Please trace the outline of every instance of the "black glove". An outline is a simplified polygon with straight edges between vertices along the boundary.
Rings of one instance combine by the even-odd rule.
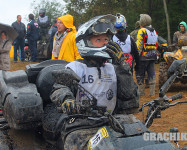
[[[64,114],[65,113],[69,115],[76,114],[80,114],[81,112],[81,107],[79,103],[77,102],[75,101],[77,100],[68,99],[64,101],[61,107]]]
[[[113,60],[114,62],[112,63],[117,64],[122,64],[120,63],[124,62],[125,58],[123,53],[120,47],[117,43],[113,42],[108,42],[107,46],[106,44],[107,47],[105,51],[108,53]]]

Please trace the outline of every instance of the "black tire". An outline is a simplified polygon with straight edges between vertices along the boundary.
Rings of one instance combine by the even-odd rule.
[[[57,64],[48,66],[42,69],[39,73],[36,80],[36,85],[41,97],[42,97],[44,105],[50,102],[51,102],[49,97],[50,95],[51,90],[52,92],[53,83],[54,85],[54,80],[52,76],[52,72],[55,70],[65,69],[65,64],[66,66],[67,62],[64,62],[64,64]]]
[[[26,71],[28,78],[29,82],[32,83],[36,84],[36,80],[39,73],[42,69],[48,66],[58,64],[66,64],[70,63],[64,60],[52,59],[53,60],[49,60],[43,61],[37,64],[30,64],[26,66]]]
[[[160,62],[159,69],[159,88],[161,88],[164,83],[168,80],[168,69],[169,67],[167,63],[165,62]]]

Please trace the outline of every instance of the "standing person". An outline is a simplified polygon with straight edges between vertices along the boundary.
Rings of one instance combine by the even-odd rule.
[[[23,61],[25,60],[25,51],[24,53],[25,39],[26,31],[25,24],[21,22],[22,17],[20,16],[22,15],[18,15],[17,18],[17,22],[16,20],[13,24],[12,22],[12,27],[17,31],[18,35],[19,36],[15,39],[14,44],[14,56],[13,61],[16,62],[17,62],[17,51],[19,51],[19,59],[20,57],[22,62]]]
[[[175,32],[173,36],[173,43],[176,47],[178,44],[178,40],[179,40],[181,36],[186,36],[187,38],[187,26],[186,22],[182,21],[183,22],[180,22],[178,27],[179,31]]]
[[[10,70],[10,57],[9,53],[12,45],[12,42],[8,40],[10,39],[7,38],[7,34],[6,31],[1,31],[0,38],[0,70],[4,70],[6,71]]]
[[[128,62],[129,63],[131,67],[131,71],[133,72],[133,60],[135,60],[136,64],[135,69],[138,69],[139,63],[139,55],[136,44],[134,40],[131,36],[127,34],[127,30],[126,29],[127,27],[126,18],[122,15],[118,13],[116,17],[115,27],[117,31],[117,33],[113,36],[112,40],[120,45],[121,48],[125,56],[126,62]]]
[[[140,21],[137,21],[135,24],[135,30],[133,30],[130,34],[130,36],[132,36],[136,43],[137,39],[137,35],[140,28]],[[147,76],[147,72],[145,72],[145,88],[149,88],[149,82]]]
[[[53,44],[52,59],[56,59],[65,60],[70,62],[76,60],[76,59],[80,59],[81,57],[78,51],[76,44],[75,37],[77,32],[75,27],[73,24],[73,16],[72,16],[68,14],[67,15],[57,18],[57,26],[58,32],[56,32],[55,37],[54,43]]]
[[[45,41],[48,40],[48,30],[50,26],[50,18],[49,17],[45,15],[46,11],[44,8],[41,8],[39,11],[39,17],[37,21],[39,26],[39,31],[40,39],[41,41]]]
[[[28,43],[31,53],[31,61],[35,62],[37,58],[37,41],[39,38],[38,23],[34,20],[34,16],[33,14],[29,14],[29,21],[30,21],[27,26],[27,35]]]
[[[129,65],[124,61],[124,56],[122,51],[119,45],[114,42],[110,42],[111,36],[115,33],[115,29],[113,23],[115,20],[115,16],[111,15],[105,15],[103,16],[98,16],[90,20],[81,26],[78,31],[76,38],[77,45],[79,52],[83,59],[76,60],[67,64],[66,68],[63,72],[67,72],[76,78],[79,79],[79,84],[93,95],[94,95],[97,100],[96,105],[98,106],[105,107],[110,114],[115,113],[119,113],[123,110],[127,110],[133,108],[138,108],[139,103],[139,99],[138,90],[136,85],[133,80],[132,75],[130,71]],[[78,87],[73,85],[67,83],[71,83],[72,78],[71,78],[66,75],[66,80],[62,79],[64,83],[61,82],[57,85],[58,81],[54,86],[54,90],[51,94],[51,99],[64,113],[69,114],[86,114],[86,112],[81,109],[84,100],[88,100],[87,93],[83,93],[80,89],[74,90]],[[103,123],[99,121],[92,122],[91,126],[83,124],[90,121],[85,119],[82,121],[78,121],[78,124],[83,128],[74,131],[68,134],[66,138],[62,137],[58,139],[64,139],[64,144],[63,146],[65,150],[75,149],[81,149],[85,148],[91,136],[93,136],[97,131],[98,124]],[[44,117],[49,121],[50,127],[56,126],[54,121],[58,121],[59,120],[55,117],[59,116],[62,120],[63,117],[58,115],[51,115],[48,110],[44,111],[49,115]],[[110,63],[106,63],[107,59],[111,59],[112,57],[116,66]]]
[[[137,37],[138,31],[140,28],[140,22],[138,20],[135,24],[135,30],[133,30],[130,34],[131,38],[132,36],[136,43],[137,40]]]
[[[147,70],[149,84],[150,92],[149,96],[154,96],[155,94],[156,77],[155,76],[155,69],[154,64],[155,66],[155,61],[157,58],[157,51],[156,51],[158,47],[158,36],[154,28],[151,27],[151,24],[152,20],[150,16],[146,14],[140,14],[140,28],[142,28],[138,31],[137,40],[137,46],[140,56],[139,70],[137,72],[137,76],[136,76],[140,94],[141,96],[145,95],[144,90],[144,81],[145,73]]]
[[[55,18],[54,23],[49,31],[50,32],[49,35],[49,42],[50,46],[49,44],[50,50],[51,54],[52,53],[53,47],[53,42],[55,33],[58,31],[57,26],[57,18],[56,20]]]

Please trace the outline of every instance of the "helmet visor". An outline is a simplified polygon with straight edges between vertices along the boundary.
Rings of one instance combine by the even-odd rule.
[[[116,32],[116,30],[113,24],[112,23],[100,22],[92,26],[92,30],[94,34],[104,34],[108,32],[110,32],[110,34],[115,34]]]

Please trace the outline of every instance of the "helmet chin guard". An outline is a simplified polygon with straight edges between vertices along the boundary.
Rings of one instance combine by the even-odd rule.
[[[94,35],[96,35],[107,34],[109,38],[116,33],[116,31],[114,25],[115,20],[115,16],[108,14],[109,15],[104,15],[95,17],[91,19],[87,22],[81,25],[78,30],[76,37],[76,43],[79,53],[83,58],[88,57],[98,57],[109,59],[110,57],[108,53],[104,51],[106,48],[106,46],[100,47],[96,47],[91,44],[90,37]]]

